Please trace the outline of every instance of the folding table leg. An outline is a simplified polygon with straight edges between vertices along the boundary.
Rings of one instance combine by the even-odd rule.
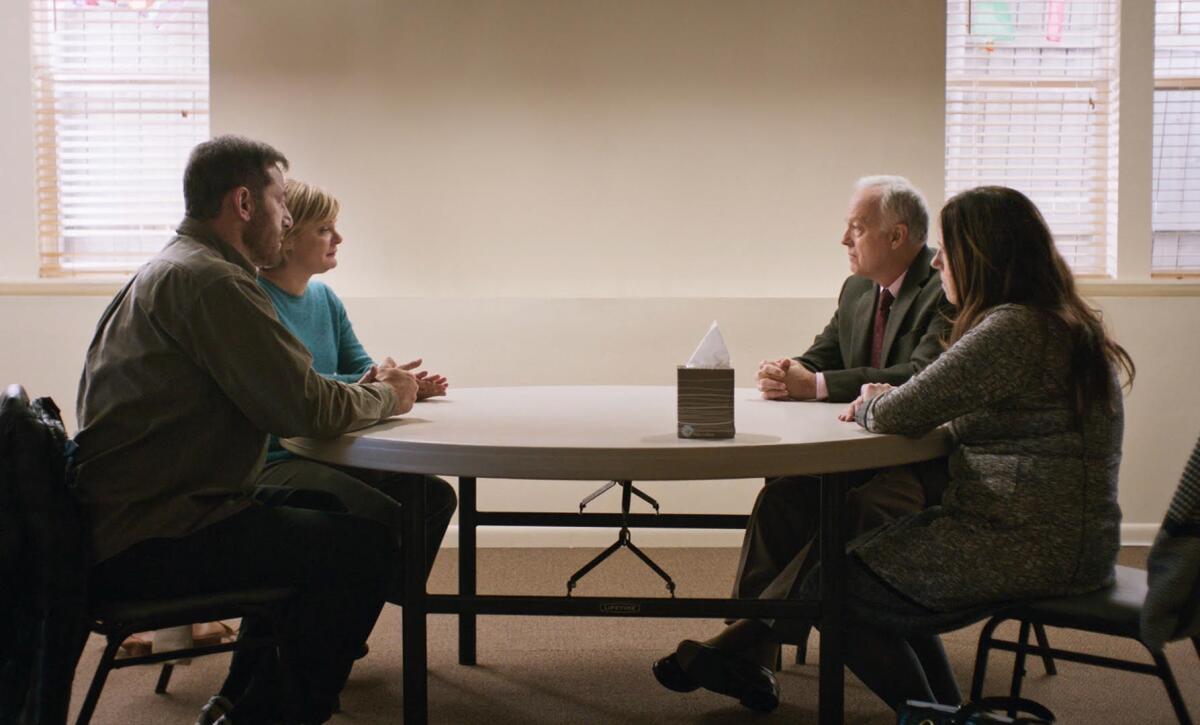
[[[426,542],[426,506],[424,486],[415,486],[403,502],[404,519],[403,536],[404,580],[405,584],[402,610],[403,712],[405,725],[425,725],[428,721],[427,643]]]
[[[820,589],[821,598],[820,615],[821,625],[819,675],[819,722],[823,725],[839,725],[843,722],[844,704],[844,641],[843,630],[845,547],[842,512],[847,475],[839,473],[822,475],[820,486],[820,540],[821,546]]]
[[[472,597],[477,593],[476,569],[477,565],[477,512],[476,479],[472,477],[459,477],[459,596]],[[459,629],[459,665],[475,665],[477,661],[476,635],[477,631],[476,615],[472,613],[460,613],[458,625]]]

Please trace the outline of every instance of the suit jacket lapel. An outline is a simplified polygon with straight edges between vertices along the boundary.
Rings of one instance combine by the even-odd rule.
[[[932,272],[931,261],[933,254],[931,248],[925,247],[917,256],[910,266],[897,296],[889,313],[881,354],[881,366],[887,367],[888,355],[908,310],[917,298]]]

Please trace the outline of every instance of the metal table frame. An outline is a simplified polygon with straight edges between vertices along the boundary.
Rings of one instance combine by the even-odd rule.
[[[459,477],[459,591],[458,595],[428,595],[425,582],[425,504],[422,486],[404,501],[404,528],[405,592],[403,602],[403,654],[404,722],[412,725],[428,723],[427,614],[459,614],[459,664],[476,665],[476,619],[477,615],[598,616],[701,618],[747,617],[772,618],[816,618],[821,632],[819,674],[819,722],[823,725],[842,723],[844,710],[843,621],[845,543],[841,511],[850,473],[834,473],[820,477],[820,548],[823,553],[820,574],[820,601],[686,598],[654,598],[478,595],[477,590],[477,530],[479,526],[563,526],[619,528],[619,514],[479,511],[476,504],[476,477]],[[629,527],[666,528],[744,529],[749,517],[735,514],[629,514]]]

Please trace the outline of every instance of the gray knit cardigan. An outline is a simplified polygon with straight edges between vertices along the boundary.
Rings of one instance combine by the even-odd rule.
[[[1112,382],[1116,413],[1111,415],[1096,405],[1079,426],[1068,381],[1068,342],[1065,328],[1053,318],[1025,305],[999,305],[920,374],[859,409],[858,422],[870,431],[919,435],[946,423],[956,442],[950,457],[950,484],[942,504],[906,518],[875,534],[853,542],[851,548],[873,572],[899,591],[935,611],[949,612],[1042,597],[1088,592],[1110,583],[1119,543],[1120,512],[1116,497],[1123,424],[1121,397],[1114,374]]]

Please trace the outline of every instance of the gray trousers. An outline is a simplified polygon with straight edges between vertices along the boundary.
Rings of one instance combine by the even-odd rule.
[[[261,486],[272,486],[319,491],[331,494],[341,501],[350,515],[383,523],[399,543],[402,539],[403,521],[401,501],[419,485],[425,490],[427,534],[426,540],[427,576],[431,570],[443,538],[457,505],[457,496],[449,483],[437,477],[328,465],[305,459],[293,458],[268,464],[256,482]]]

